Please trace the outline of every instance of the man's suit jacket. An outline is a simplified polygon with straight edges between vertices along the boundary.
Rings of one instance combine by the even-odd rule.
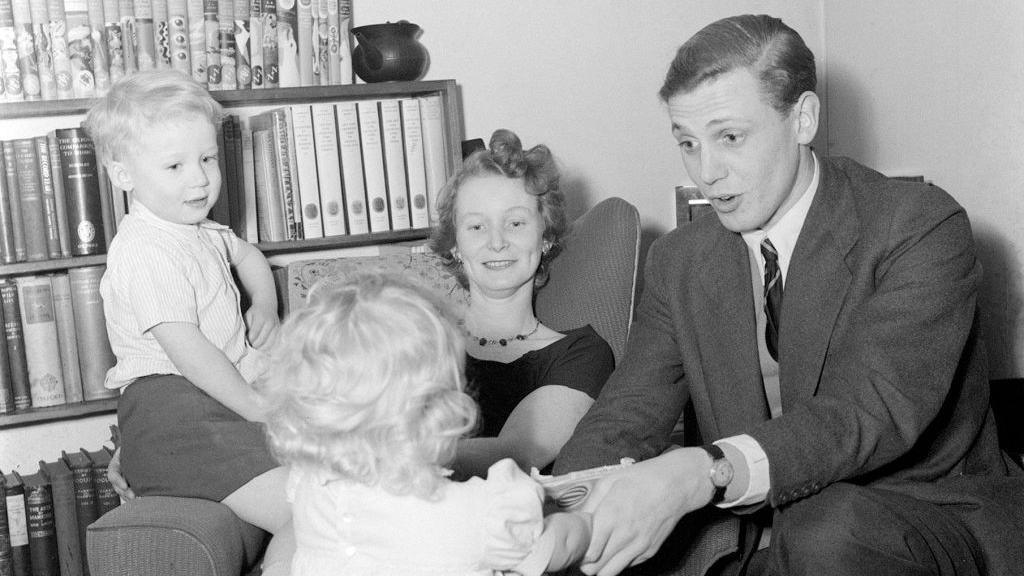
[[[1016,512],[992,516],[990,498],[972,494],[976,475],[1003,482],[1009,470],[999,448],[989,403],[987,371],[976,305],[981,273],[967,216],[957,203],[937,187],[889,179],[848,159],[821,159],[820,184],[797,241],[785,281],[779,340],[779,363],[783,415],[770,420],[759,365],[748,250],[740,235],[727,230],[711,215],[659,238],[650,248],[643,292],[623,361],[556,461],[555,474],[612,463],[626,456],[644,460],[662,452],[686,402],[692,402],[701,437],[706,442],[738,434],[750,434],[763,448],[771,465],[768,504],[777,509],[839,481],[890,487],[925,499],[946,502],[967,500],[976,512],[967,520],[976,526],[990,565],[1001,566],[1021,559],[1001,557],[1001,540],[1024,529],[1024,483],[999,484],[996,494],[1007,490]],[[983,478],[977,493],[991,495],[994,489]]]

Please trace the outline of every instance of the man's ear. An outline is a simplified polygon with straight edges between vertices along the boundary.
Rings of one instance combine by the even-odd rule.
[[[134,186],[130,172],[122,162],[116,161],[111,161],[106,165],[108,175],[112,184],[121,190],[130,191],[134,189]]]
[[[811,91],[805,91],[794,105],[794,111],[796,112],[797,132],[797,138],[799,143],[805,145],[809,145],[814,138],[818,129],[820,106],[820,102],[816,94]]]

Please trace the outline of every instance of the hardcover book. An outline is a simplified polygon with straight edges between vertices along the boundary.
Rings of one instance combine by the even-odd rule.
[[[66,404],[55,313],[53,307],[52,288],[49,276],[23,276],[15,278],[18,291],[31,397],[33,407],[42,407]]]
[[[168,12],[168,30],[169,36],[168,40],[172,67],[186,74],[192,74],[189,21],[186,0],[167,0]]]
[[[30,0],[13,0],[13,20],[18,58],[18,68],[25,100],[38,100],[42,99],[39,71],[39,66],[32,27]]]
[[[133,0],[118,0],[119,19],[123,37],[123,44],[124,64],[125,74],[128,75],[138,71],[137,34]]]
[[[25,99],[18,64],[17,37],[14,25],[12,0],[0,0],[0,74],[2,74],[2,88],[0,92],[6,101],[20,101]]]
[[[12,561],[11,540],[11,535],[8,520],[6,498],[6,482],[3,474],[0,472],[0,573],[4,576],[11,576],[14,570]]]
[[[32,137],[9,141],[14,153],[21,218],[26,250],[26,261],[41,261],[49,258],[47,244],[46,221],[41,178],[35,144]]]
[[[86,0],[87,4],[92,48],[93,64],[93,71],[97,96],[103,96],[109,89],[111,81],[105,31],[106,23],[103,0]]]
[[[59,459],[52,462],[39,461],[40,470],[50,482],[57,547],[61,576],[83,576],[84,552],[79,546],[74,480],[72,471],[63,460]]]
[[[284,215],[284,209],[279,182],[274,146],[274,137],[270,129],[254,129],[253,134],[253,144],[255,167],[254,179],[256,196],[258,235],[260,242],[277,242],[285,240],[287,228]]]
[[[207,77],[207,83],[210,90],[222,90],[221,47],[220,43],[219,2],[229,2],[234,0],[203,0],[204,40],[205,46]]]
[[[82,256],[106,253],[104,214],[100,186],[100,172],[93,143],[81,127],[56,129],[55,134],[60,154],[60,165],[67,204],[68,226],[72,256]]]
[[[119,9],[119,0],[103,0],[104,26],[103,35],[107,58],[107,67],[110,83],[115,83],[126,74],[125,62],[125,39]]]
[[[249,7],[249,56],[251,71],[251,89],[259,89],[264,87],[263,31],[262,12],[262,6],[263,0],[250,0]]]
[[[42,199],[45,223],[45,233],[47,248],[47,254],[50,259],[62,258],[60,223],[58,217],[58,210],[51,163],[50,150],[46,136],[38,136],[33,139],[35,146],[42,193]]]
[[[0,149],[0,259],[5,264],[11,264],[16,262],[16,254],[14,242],[14,224],[12,220],[12,212],[9,200],[12,193],[17,192],[8,187],[6,164],[4,155]]]
[[[204,15],[204,0],[187,0],[187,8],[186,12],[188,20],[189,57],[193,79],[204,86],[208,86],[206,42],[206,33]],[[169,2],[169,9],[173,13]]]
[[[250,0],[234,0],[234,23],[232,33],[234,38],[236,80],[236,88],[242,90],[252,89],[251,47],[250,24]]]
[[[15,261],[21,262],[26,260],[26,245],[23,218],[22,220],[17,164],[13,141],[0,141],[0,146],[3,150],[4,165],[5,169],[4,176],[7,190],[9,194],[6,199],[9,204],[11,215]]]
[[[42,473],[36,472],[22,477],[25,494],[25,505],[31,563],[33,576],[61,576],[52,494],[49,479]]]
[[[263,86],[267,88],[274,88],[279,87],[279,66],[278,37],[277,4],[276,0],[263,0],[261,14],[262,44],[263,72]]]
[[[237,64],[234,13],[234,0],[219,0],[218,7],[218,41],[220,52],[221,78],[221,89],[228,90],[237,90]]]
[[[448,176],[447,171],[447,148],[445,140],[443,108],[440,95],[430,95],[419,98],[420,106],[422,132],[428,195],[428,205],[431,223],[437,222],[436,205],[436,199]]]
[[[334,105],[328,103],[314,103],[311,107],[315,146],[316,163],[320,194],[321,212],[325,236],[338,236],[347,234],[345,220],[344,199]]]
[[[359,120],[355,102],[340,102],[335,105],[337,126],[344,190],[346,216],[349,234],[365,234],[369,232],[369,226],[359,129]]]
[[[94,451],[89,451],[81,447],[80,451],[90,459],[93,479],[93,485],[96,491],[97,512],[98,518],[120,505],[120,498],[111,484],[107,475],[107,470],[113,453],[106,446]]]
[[[254,152],[253,134],[251,129],[245,125],[240,126],[242,158],[242,170],[244,203],[243,228],[245,235],[241,237],[248,242],[254,244],[259,242],[258,231],[256,171]]]
[[[276,4],[277,24],[276,22],[278,66],[279,75],[278,79],[280,87],[294,87],[301,86],[299,67],[298,38],[297,34],[298,20],[297,0],[277,0]]]
[[[0,300],[2,304],[4,327],[14,400],[16,411],[32,407],[32,400],[30,388],[24,338],[21,320],[20,306],[17,286],[11,278],[0,278]]]
[[[83,396],[86,401],[117,397],[117,390],[108,390],[104,385],[106,374],[116,361],[109,343],[99,286],[105,267],[99,265],[74,268],[68,270],[77,335],[78,351],[82,378]]]
[[[289,106],[290,124],[292,129],[295,163],[295,169],[298,197],[302,218],[303,239],[325,237],[321,213],[321,206],[312,115],[311,109],[308,104]]]
[[[5,481],[5,495],[8,527],[9,531],[13,572],[14,576],[28,576],[32,575],[24,486],[19,476],[14,473],[4,475]]]
[[[52,43],[47,5],[50,0],[31,2],[31,25],[38,66],[41,98],[45,100],[52,100],[57,99],[57,85],[52,56]]]
[[[390,218],[387,193],[379,115],[376,101],[357,101],[360,141],[367,199],[370,232],[385,232],[390,230]]]
[[[409,203],[409,193],[405,170],[405,159],[400,104],[397,99],[382,99],[379,103],[381,134],[391,226],[391,230],[405,230],[411,227]]]
[[[15,403],[14,386],[9,362],[5,331],[0,329],[0,413],[9,413],[14,411],[17,407]],[[0,305],[0,322],[3,322],[3,309]],[[4,574],[1,570],[0,574]]]
[[[167,69],[172,68],[170,39],[171,35],[168,5],[168,0],[153,0],[152,4],[153,34],[153,56],[155,69]]]
[[[50,131],[46,136],[52,185],[54,190],[54,196],[60,252],[60,257],[65,258],[71,257],[71,243],[69,233],[66,195],[64,189],[62,172],[60,166],[60,151],[55,131]]]
[[[419,104],[415,99],[405,98],[400,100],[401,106],[404,151],[406,164],[405,169],[409,193],[409,202],[411,225],[417,229],[429,227],[429,211],[424,151]]]
[[[65,25],[67,37],[68,54],[71,67],[72,89],[76,98],[90,98],[96,96],[96,81],[94,73],[94,59],[92,37],[92,29],[90,24],[87,0],[63,0],[65,12]]]
[[[63,0],[47,0],[48,27],[50,35],[52,59],[58,99],[67,99],[75,97],[70,54],[68,46],[68,36],[67,23]]]
[[[76,403],[84,400],[84,396],[78,351],[77,334],[71,292],[70,281],[66,272],[61,272],[50,275],[54,310],[55,315],[66,403]]]
[[[86,558],[87,527],[98,518],[98,506],[93,481],[92,464],[88,457],[79,451],[66,452],[62,450],[61,459],[72,472],[72,481],[74,489],[75,505],[75,515],[77,522],[77,532],[79,548],[82,552],[83,562],[83,573],[88,574]]]
[[[294,0],[296,4],[296,23],[295,34],[297,46],[297,57],[300,86],[310,86],[315,85],[313,76],[315,47],[312,5],[313,0]]]
[[[273,138],[272,146],[278,186],[285,222],[285,240],[296,240],[302,238],[302,223],[295,186],[294,155],[294,146],[289,125],[287,108],[280,107],[252,116],[250,122],[254,130],[267,130]]]
[[[154,13],[155,4],[160,4],[159,0],[133,0],[134,21],[133,36],[137,68],[140,72],[156,68],[156,58],[155,51],[156,47]]]

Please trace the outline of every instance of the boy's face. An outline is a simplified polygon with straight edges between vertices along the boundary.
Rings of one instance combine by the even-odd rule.
[[[196,224],[205,218],[219,197],[221,178],[218,160],[218,148],[215,128],[209,120],[199,115],[187,115],[156,123],[140,130],[129,151],[121,161],[112,161],[110,168],[113,182],[123,189],[132,190],[134,198],[157,216],[167,221],[180,224]]]

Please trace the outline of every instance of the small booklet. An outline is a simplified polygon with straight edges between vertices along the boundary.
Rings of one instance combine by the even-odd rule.
[[[544,490],[546,499],[555,503],[559,509],[566,510],[574,509],[580,506],[593,489],[598,479],[620,470],[625,467],[633,464],[635,460],[627,457],[621,459],[619,464],[602,466],[573,472],[558,476],[542,475],[537,468],[531,468],[531,477],[541,485]]]

